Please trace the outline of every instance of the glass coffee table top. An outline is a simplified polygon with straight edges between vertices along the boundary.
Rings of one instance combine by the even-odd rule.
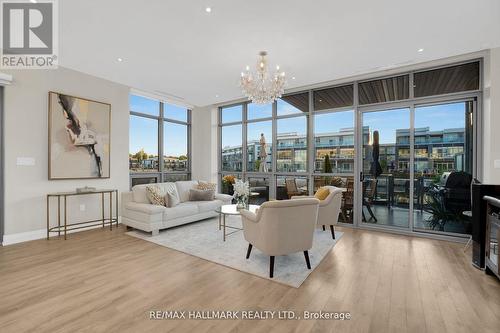
[[[221,214],[230,215],[240,215],[240,210],[238,209],[236,204],[232,204],[230,205],[223,205],[219,208],[216,209],[216,212]],[[256,210],[260,207],[257,205],[249,205],[248,210],[254,213],[256,212]]]
[[[219,230],[222,230],[223,241],[225,241],[227,236],[239,231],[243,229],[240,227],[233,226],[226,224],[226,216],[229,215],[236,215],[234,216],[241,215],[240,211],[235,203],[230,205],[223,205],[215,210],[219,215]],[[258,205],[249,205],[248,210],[255,213],[259,207]],[[232,229],[232,232],[228,232],[228,229]]]

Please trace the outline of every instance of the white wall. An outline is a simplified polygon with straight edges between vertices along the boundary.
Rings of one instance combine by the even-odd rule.
[[[483,110],[483,182],[495,184],[500,184],[500,165],[495,169],[495,159],[500,163],[500,48],[490,50],[489,55],[485,57],[484,66],[484,87]]]
[[[217,134],[217,108],[210,106],[205,107],[193,108],[192,113],[192,179],[211,181],[217,183],[217,162],[218,151]]]
[[[5,88],[5,225],[4,245],[19,239],[38,238],[46,226],[46,206],[45,195],[50,192],[66,191],[87,185],[99,188],[115,188],[121,191],[127,190],[129,185],[128,158],[128,132],[129,126],[128,87],[68,69],[60,68],[56,70],[28,70],[4,71],[13,76],[13,83]],[[53,91],[104,102],[111,104],[111,178],[99,180],[48,180],[48,91]],[[96,219],[100,217],[100,200],[95,196],[69,198],[68,216],[71,220]],[[16,166],[17,157],[35,157],[35,166]],[[85,204],[85,211],[80,211],[80,204]],[[56,211],[54,208],[52,218],[54,224]]]

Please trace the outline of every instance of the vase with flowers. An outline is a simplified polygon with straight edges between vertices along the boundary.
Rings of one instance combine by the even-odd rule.
[[[233,196],[236,201],[237,209],[243,209],[248,208],[248,200],[250,192],[249,186],[249,182],[244,182],[241,180],[236,180],[234,184],[234,194]]]

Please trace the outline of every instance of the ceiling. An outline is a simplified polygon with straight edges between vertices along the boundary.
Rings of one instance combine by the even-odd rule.
[[[500,0],[428,0],[412,1],[390,0],[341,1],[331,0],[300,1],[286,0],[259,0],[245,1],[227,0],[179,1],[151,0],[147,1],[113,0],[59,0],[60,22],[60,65],[130,86],[154,94],[170,95],[192,105],[201,106],[242,98],[238,84],[239,74],[247,64],[253,67],[261,50],[268,50],[270,66],[278,64],[287,73],[287,88],[295,88],[378,70],[390,66],[400,66],[453,56],[500,46]],[[208,5],[212,8],[211,14],[204,11]]]

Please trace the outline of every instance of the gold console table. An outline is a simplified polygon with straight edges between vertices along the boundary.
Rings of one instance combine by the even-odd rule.
[[[118,227],[118,190],[112,189],[105,189],[103,190],[96,190],[88,192],[75,192],[77,191],[52,193],[47,194],[47,241],[49,238],[51,233],[57,233],[60,237],[62,232],[65,240],[68,231],[96,226],[101,226],[105,228],[107,224],[112,231],[114,221]],[[101,205],[102,219],[92,220],[74,223],[68,223],[67,212],[67,201],[68,197],[86,195],[101,195]],[[50,224],[50,204],[51,198],[57,198],[57,205],[58,209],[57,216],[57,226],[51,227]],[[109,217],[105,218],[105,196],[109,194]],[[63,225],[61,225],[61,199],[63,200],[64,210]],[[113,194],[115,194],[115,208],[116,218],[113,217]]]

